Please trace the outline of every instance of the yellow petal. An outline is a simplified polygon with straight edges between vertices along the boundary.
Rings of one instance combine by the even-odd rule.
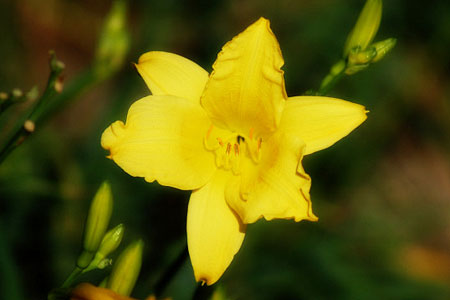
[[[208,112],[213,121],[216,125],[228,130],[246,135],[252,130],[256,136],[261,136],[275,130],[279,122],[286,96],[283,73],[281,68],[284,63],[278,43],[270,28],[269,20],[261,18],[224,46],[213,66],[213,71],[207,84],[201,100],[202,105]]]
[[[310,154],[328,147],[347,135],[367,118],[366,111],[364,106],[343,100],[325,97],[302,96],[290,97],[286,103],[280,124],[280,130],[286,131],[296,135],[304,141],[306,145],[304,155]]]
[[[215,169],[214,155],[204,148],[203,140],[210,125],[210,121],[200,105],[187,99],[170,96],[149,96],[135,102],[130,108],[125,126],[122,121],[117,121],[105,130],[101,139],[102,148],[110,151],[110,157],[124,170],[132,176],[143,177],[149,182],[156,180],[161,184],[171,186],[176,188],[189,190],[198,188],[205,184],[212,175]]]
[[[152,51],[144,54],[140,57],[136,68],[146,83],[153,95],[171,95],[186,98],[198,102],[208,79],[208,73],[198,65],[190,60],[178,55],[166,52]]]
[[[239,215],[244,223],[253,223],[263,216],[266,220],[279,219],[292,219],[299,221],[305,219],[316,222],[317,218],[312,212],[309,192],[311,184],[311,178],[304,172],[301,162],[304,145],[302,140],[292,135],[279,132],[261,143],[261,158],[258,164],[249,159],[245,160],[245,165],[242,169],[242,174],[227,185],[226,192],[226,199],[228,203]]]
[[[81,283],[75,287],[71,292],[70,300],[135,300],[132,298],[120,295],[108,289],[97,287],[91,284],[87,283]]]
[[[209,182],[203,187],[193,192],[190,199],[189,203],[187,219],[187,237],[189,252],[196,280],[205,282],[208,285],[215,283],[221,276],[230,264],[234,256],[238,251],[243,241],[245,233],[245,226],[240,222],[239,218],[226,203],[224,195],[225,185],[229,180],[232,173],[218,170]]]

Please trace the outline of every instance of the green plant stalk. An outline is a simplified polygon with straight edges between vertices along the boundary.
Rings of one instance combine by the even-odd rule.
[[[12,255],[9,242],[5,230],[4,223],[1,221],[0,228],[0,280],[2,284],[3,288],[0,292],[0,298],[3,299],[14,300],[18,300],[25,299],[23,293],[23,285],[20,279],[19,273],[16,264]]]
[[[69,276],[64,282],[61,287],[62,288],[66,288],[70,287],[73,283],[78,277],[80,275],[81,275],[83,270],[81,268],[77,267],[75,267],[75,268]]]
[[[52,52],[50,52],[50,67],[51,71],[49,77],[46,88],[44,92],[37,102],[33,105],[31,109],[31,113],[25,113],[18,121],[13,128],[12,133],[9,139],[7,139],[5,144],[0,148],[0,165],[10,153],[21,144],[26,137],[33,132],[28,130],[24,127],[25,121],[29,120],[35,124],[36,124],[36,117],[39,113],[41,111],[45,109],[46,105],[54,96],[57,92],[55,86],[60,75],[64,68],[64,66],[61,62],[57,60],[55,54]]]
[[[52,115],[63,108],[70,103],[76,99],[85,92],[96,85],[100,82],[107,79],[107,77],[101,77],[97,76],[93,66],[87,70],[77,77],[67,85],[61,93],[54,95],[54,99],[41,109],[37,110],[33,118],[39,126],[43,124],[49,120]]]
[[[335,64],[331,69],[329,73],[322,81],[319,90],[313,95],[319,96],[323,96],[327,94],[336,84],[343,76],[347,67],[347,62],[343,60],[341,60]]]
[[[108,78],[96,76],[95,68],[90,68],[75,79],[59,94],[55,90],[54,86],[59,75],[52,72],[50,75],[47,87],[44,93],[32,109],[32,114],[26,114],[21,118],[19,120],[14,127],[13,133],[4,145],[0,149],[0,165],[11,152],[16,149],[30,133],[23,126],[24,122],[27,120],[33,121],[37,129],[47,122],[53,114],[74,100],[89,89],[97,84],[101,81]]]

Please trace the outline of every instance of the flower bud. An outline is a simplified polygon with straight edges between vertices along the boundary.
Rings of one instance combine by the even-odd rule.
[[[110,254],[117,249],[121,242],[124,232],[124,224],[120,224],[115,227],[107,232],[104,236],[100,245],[93,259],[88,266],[84,271],[88,271],[94,269],[102,269],[110,265],[112,260],[105,258]]]
[[[107,283],[105,287],[121,295],[129,296],[131,292],[134,287],[136,281],[139,274],[142,262],[142,254],[144,245],[142,240],[138,240],[127,247],[121,254],[115,262],[111,273],[109,277]]]
[[[359,47],[361,51],[366,49],[366,48],[371,42],[375,36],[378,30],[381,18],[382,10],[382,0],[367,0],[365,5],[359,16],[359,17],[354,27],[348,37],[344,49],[344,58],[348,55],[352,49]]]
[[[103,239],[97,252],[97,253],[102,259],[106,257],[111,253],[117,249],[117,248],[120,244],[121,243],[124,232],[124,224],[120,224],[115,227],[106,233]]]
[[[371,46],[375,48],[377,54],[376,55],[372,60],[372,62],[376,62],[382,59],[387,53],[393,49],[396,44],[396,41],[398,41],[394,38],[390,38],[373,44]]]
[[[369,64],[374,58],[377,54],[377,53],[374,47],[369,47],[369,48],[363,51],[359,51],[355,49],[351,50],[349,55],[348,58],[348,64],[351,65],[358,65]]]
[[[83,269],[87,267],[92,260],[102,241],[111,216],[113,203],[111,190],[110,186],[107,182],[103,182],[96,194],[91,204],[85,225],[83,247],[83,251],[77,261],[77,266]]]
[[[123,63],[129,47],[129,34],[126,28],[126,18],[127,8],[126,1],[122,0],[115,0],[109,13],[103,25],[96,51],[95,69],[98,75],[101,77],[107,76],[121,67]]]

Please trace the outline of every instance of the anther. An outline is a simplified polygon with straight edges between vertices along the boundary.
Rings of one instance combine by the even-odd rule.
[[[230,154],[231,148],[231,144],[229,143],[227,143],[227,147],[226,152],[228,154]]]
[[[211,125],[208,130],[207,133],[206,138],[209,138],[212,131],[214,127],[215,126]]]
[[[262,142],[262,138],[259,138],[257,145],[257,151],[259,151],[261,147]]]
[[[251,141],[253,138],[254,128],[250,128],[249,137]]]
[[[239,145],[238,144],[234,144],[234,149],[236,157],[237,156],[239,155]]]
[[[220,146],[223,146],[224,144],[221,138],[219,137],[218,136],[217,140]]]

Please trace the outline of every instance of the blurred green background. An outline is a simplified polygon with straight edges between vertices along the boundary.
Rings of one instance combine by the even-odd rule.
[[[230,299],[450,299],[450,53],[450,1],[422,1],[384,1],[383,17],[376,41],[391,37],[398,38],[397,46],[381,61],[356,75],[344,77],[329,95],[366,105],[370,112],[368,120],[352,134],[332,147],[304,158],[304,167],[313,179],[312,194],[313,208],[320,222],[262,221],[250,225],[242,248],[218,284]],[[184,0],[148,1],[130,1],[127,25],[130,31],[130,49],[123,66],[115,75],[88,89],[43,125],[0,165],[0,299],[45,299],[49,290],[61,284],[71,271],[80,249],[83,223],[90,200],[103,180],[110,179],[115,199],[112,224],[125,223],[126,229],[123,247],[136,237],[145,240],[144,265],[132,296],[143,299],[158,288],[157,283],[185,245],[185,223],[189,193],[148,183],[128,175],[105,157],[106,153],[100,146],[100,134],[113,121],[125,118],[129,104],[150,93],[132,65],[142,53],[153,49],[173,52],[194,60],[209,71],[221,46],[261,16],[268,18],[281,46],[285,60],[285,76],[288,95],[299,95],[311,88],[317,88],[332,64],[340,58],[345,40],[364,4],[363,0],[278,0],[274,1],[242,0]],[[48,50],[54,49],[59,59],[65,63],[64,80],[67,86],[91,64],[102,23],[111,5],[110,0],[1,0],[0,8],[0,91],[9,92],[15,87],[26,91],[35,85],[44,90],[48,74]],[[200,298],[210,293],[211,289],[198,289],[187,260],[175,275],[173,281],[159,294],[179,299]],[[107,273],[95,271],[84,279],[99,282]]]

